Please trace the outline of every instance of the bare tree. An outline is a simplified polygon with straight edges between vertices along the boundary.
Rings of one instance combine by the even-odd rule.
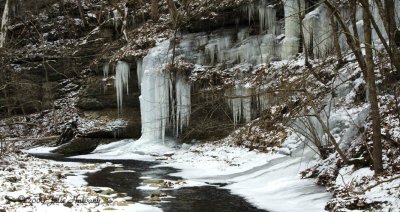
[[[372,45],[372,35],[371,20],[369,16],[367,10],[369,9],[364,8],[364,30],[365,50],[366,54],[365,59],[366,61],[367,83],[369,99],[371,107],[371,114],[373,125],[373,161],[374,169],[376,174],[380,174],[383,172],[382,157],[382,150],[381,133],[380,118],[376,87],[375,81],[374,64]]]
[[[380,32],[372,15],[369,6],[365,0],[359,0],[349,1],[351,14],[350,17],[352,30],[347,26],[345,20],[339,10],[338,4],[333,1],[325,0],[325,3],[331,11],[338,22],[346,37],[347,43],[356,57],[365,79],[367,83],[368,95],[371,107],[371,111],[370,115],[372,119],[373,141],[373,160],[375,173],[380,175],[383,171],[382,160],[382,151],[381,132],[379,108],[376,87],[375,80],[373,52],[372,32],[371,23],[379,34]],[[355,15],[357,8],[357,3],[360,2],[363,7],[364,35],[365,57],[361,50],[362,48],[356,25],[356,19]],[[390,49],[387,49],[389,54]]]

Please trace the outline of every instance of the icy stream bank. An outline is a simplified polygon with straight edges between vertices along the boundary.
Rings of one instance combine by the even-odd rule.
[[[91,154],[76,157],[72,160],[87,158],[106,160],[128,159],[161,161],[161,165],[152,166],[148,171],[155,169],[173,167],[175,171],[168,173],[176,177],[181,177],[199,185],[221,185],[233,194],[244,197],[249,202],[258,208],[274,211],[322,211],[326,203],[332,196],[310,180],[303,180],[297,175],[302,169],[307,168],[314,155],[310,150],[303,150],[299,141],[292,137],[283,146],[293,152],[290,156],[274,153],[259,153],[238,147],[232,147],[227,143],[201,144],[174,146],[172,140],[169,147],[161,145],[150,145],[144,146],[139,142],[127,140],[107,145],[100,146]]]

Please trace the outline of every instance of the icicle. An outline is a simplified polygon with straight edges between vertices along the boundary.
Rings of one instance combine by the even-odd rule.
[[[143,58],[142,66],[141,89],[140,101],[142,125],[142,138],[149,140],[163,139],[166,125],[166,119],[168,119],[169,103],[169,76],[162,72],[163,64],[168,63],[168,52],[170,41],[165,41],[151,49],[146,57]]]
[[[186,81],[185,77],[180,74],[177,75],[176,84],[176,98],[177,102],[176,103],[177,107],[176,114],[176,134],[178,134],[182,131],[184,126],[188,126],[191,110],[191,93],[190,84]]]
[[[119,23],[119,22],[122,18],[122,17],[118,10],[116,9],[114,10],[113,11],[113,23],[116,31],[118,31]]]
[[[262,2],[261,5],[259,7],[259,16],[260,32],[261,32],[265,29],[266,15],[266,9],[264,4]]]
[[[251,121],[251,95],[252,93],[250,89],[245,87],[241,87],[240,90],[241,90],[242,100],[242,108],[244,121],[247,123]]]
[[[214,64],[215,59],[215,55],[216,45],[218,44],[214,43],[210,43],[206,45],[205,48],[205,53],[209,56],[210,62],[210,64]]]
[[[122,109],[123,99],[123,94],[125,88],[128,95],[129,91],[129,84],[128,86],[130,72],[129,65],[128,63],[122,61],[118,61],[116,68],[115,85],[117,96],[118,113],[119,115]]]
[[[261,112],[265,110],[270,106],[270,102],[268,97],[267,94],[259,94],[258,99],[258,104],[257,104],[259,107],[259,111]],[[261,93],[260,91],[259,93]]]
[[[319,18],[319,14],[315,11],[311,11],[313,12],[308,13],[303,20],[303,25],[304,41],[307,48],[307,50],[311,48],[313,48],[313,45],[314,41],[313,40],[314,36],[317,36],[315,32],[315,30],[320,30],[317,23]]]
[[[108,64],[104,64],[103,67],[103,76],[104,78],[108,78],[109,74],[109,64],[107,63]]]
[[[228,97],[228,104],[230,108],[232,111],[232,115],[235,127],[240,121],[243,116],[244,121],[247,123],[251,121],[251,106],[252,102],[251,93],[252,95],[251,89],[239,84],[238,83],[235,87],[230,90],[228,90],[226,94]]]
[[[137,63],[137,69],[138,85],[140,89],[141,87],[141,83],[143,74],[142,61],[143,60],[138,60]]]
[[[271,6],[270,5],[266,6],[265,3],[266,2],[260,2],[259,6],[258,7],[259,16],[260,32],[262,32],[265,30],[267,30],[268,34],[275,34],[276,16],[276,10]]]
[[[241,113],[242,104],[240,96],[241,96],[241,93],[239,89],[238,88],[237,90],[238,86],[237,84],[234,89],[233,87],[232,89],[227,91],[228,100],[228,104],[230,108],[232,111],[232,115],[235,127],[239,122],[240,122],[242,114]]]
[[[216,58],[218,62],[223,62],[230,58],[227,58],[226,55],[226,50],[230,48],[232,44],[231,37],[229,36],[223,36],[215,39],[211,39],[205,47],[205,52],[207,56],[208,56],[210,60],[210,64],[214,64],[215,62],[215,58]]]
[[[254,14],[254,8],[252,4],[249,4],[247,7],[248,17],[249,25],[251,25],[251,19],[253,18]]]
[[[10,7],[9,2],[9,0],[7,0],[5,5],[2,17],[1,27],[0,32],[0,48],[3,48],[5,44],[7,35],[8,28],[9,14]]]

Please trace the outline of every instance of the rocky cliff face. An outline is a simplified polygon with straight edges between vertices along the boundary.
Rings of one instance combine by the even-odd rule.
[[[121,20],[112,13],[114,7],[102,1],[83,1],[83,18],[79,11],[79,5],[72,1],[11,1],[12,5],[5,48],[2,49],[2,82],[5,86],[0,97],[2,118],[14,116],[14,119],[28,120],[17,126],[13,124],[9,125],[4,136],[23,136],[19,133],[15,134],[18,128],[26,128],[24,136],[33,136],[37,130],[32,129],[38,126],[47,128],[42,132],[42,136],[60,133],[67,123],[77,117],[82,118],[82,124],[87,123],[92,126],[84,126],[80,133],[85,134],[91,131],[107,131],[99,134],[106,137],[123,137],[136,138],[140,136],[140,116],[138,98],[139,93],[135,68],[136,64],[132,65],[129,86],[129,98],[124,98],[124,110],[118,115],[116,95],[112,75],[115,70],[110,70],[110,78],[105,78],[103,74],[103,65],[110,62],[113,66],[112,60],[95,60],[103,57],[100,53],[124,46],[119,41],[121,34]],[[57,119],[53,115],[46,118],[52,119],[53,127],[44,127],[49,124],[35,123],[35,126],[26,123],[37,118],[43,118],[43,114],[36,117],[36,112],[57,113]],[[123,126],[128,130],[123,130],[116,134],[113,130],[112,123],[120,119],[125,120]],[[5,125],[14,121],[9,120]],[[1,5],[4,6],[4,0]]]
[[[334,74],[319,66],[322,59],[327,67],[335,62],[328,57],[332,52],[332,31],[325,27],[323,32],[315,29],[327,24],[328,17],[327,8],[317,5],[315,1],[292,1],[258,0],[250,1],[238,0],[196,1],[188,3],[175,2],[179,15],[179,27],[170,17],[167,1],[159,1],[159,20],[151,20],[149,1],[114,1],[86,0],[80,5],[74,1],[23,1],[13,0],[5,48],[1,49],[3,73],[0,80],[6,85],[0,98],[2,117],[17,115],[16,119],[23,124],[8,124],[7,136],[18,136],[37,133],[34,128],[40,125],[42,135],[60,134],[70,120],[78,119],[78,131],[82,136],[139,138],[141,129],[151,117],[143,116],[144,107],[154,107],[159,111],[154,113],[155,121],[162,112],[169,114],[159,118],[164,121],[148,127],[161,132],[162,136],[175,136],[183,140],[216,140],[225,137],[238,128],[248,124],[247,135],[254,130],[253,125],[262,126],[259,130],[266,132],[275,132],[283,138],[286,133],[279,127],[273,125],[278,119],[283,122],[289,108],[305,104],[306,100],[301,100],[295,92],[283,94],[272,90],[296,90],[306,81],[307,86],[314,89],[313,95],[322,94],[328,90],[326,86],[335,78]],[[169,86],[159,89],[167,92],[165,103],[168,108],[139,102],[139,96],[149,89],[141,90],[140,83],[148,72],[154,69],[163,73]],[[128,91],[116,92],[117,65],[119,60],[129,65],[129,80],[122,83]],[[156,68],[157,58],[149,53],[166,40],[170,43],[163,48],[169,59]],[[311,71],[304,69],[300,54],[304,48],[313,49],[309,55],[317,60],[311,62]],[[265,150],[269,142],[255,136],[254,142]],[[33,126],[23,120],[35,120],[42,117],[53,122],[38,122]],[[191,90],[188,97],[178,90],[187,84]],[[299,25],[295,15],[304,11],[303,23]],[[149,85],[158,83],[154,75],[147,79]],[[251,141],[239,139],[238,143],[253,146]],[[364,101],[361,87],[356,96],[360,101]],[[188,123],[181,121],[188,117],[183,111],[191,111]],[[151,61],[144,69],[142,64],[146,57]],[[347,48],[342,35],[340,39],[343,49]],[[357,16],[357,28],[361,23],[361,17]],[[20,128],[24,128],[24,133],[14,133]],[[190,105],[183,104],[190,96]],[[302,79],[301,75],[309,72],[308,76]],[[252,124],[253,119],[261,123]],[[122,99],[122,104],[118,103],[117,99]],[[119,104],[123,109],[118,112]],[[301,28],[304,32],[300,35]]]
[[[0,98],[2,117],[13,117],[23,124],[13,125],[11,119],[4,122],[7,127],[6,136],[32,136],[38,131],[33,129],[39,126],[43,136],[61,133],[63,128],[67,127],[69,121],[79,116],[81,123],[81,134],[100,130],[109,132],[101,135],[108,137],[114,136],[112,129],[112,123],[120,119],[127,121],[124,125],[126,129],[118,137],[139,138],[141,130],[139,97],[140,93],[137,76],[136,65],[155,44],[158,39],[167,39],[171,34],[169,18],[166,2],[160,2],[160,19],[157,23],[150,20],[148,4],[142,4],[138,2],[123,2],[83,1],[81,15],[79,5],[73,1],[22,1],[14,0],[11,7],[5,47],[2,51],[2,81],[6,85]],[[209,31],[223,27],[234,27],[241,23],[235,22],[233,17],[237,15],[246,16],[241,11],[242,1],[220,1],[206,7],[202,3],[191,6],[202,8],[197,14],[187,21],[185,28],[193,32]],[[193,138],[220,138],[226,135],[233,129],[233,125],[224,129],[218,127],[230,122],[229,116],[211,115],[211,119],[200,121],[216,103],[211,102],[194,110],[193,121],[186,139]],[[128,61],[130,68],[129,91],[123,100],[122,112],[118,115],[114,78],[117,60]],[[47,119],[53,119],[54,127],[44,127],[50,123],[26,124],[24,120],[32,120],[43,118],[44,114],[38,115],[42,111],[48,115]],[[211,123],[212,129],[223,132],[216,137],[207,133],[197,126],[205,121]],[[198,96],[192,100],[201,103],[209,99]],[[106,64],[110,69],[107,77],[103,71]],[[221,114],[224,110],[218,109],[217,114]],[[23,133],[17,128],[24,128]],[[6,5],[4,0],[0,6]],[[128,35],[128,41],[123,33]],[[248,20],[240,19],[243,23]],[[218,98],[212,101],[221,101]]]

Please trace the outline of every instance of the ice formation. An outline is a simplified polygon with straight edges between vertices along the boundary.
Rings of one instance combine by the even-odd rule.
[[[137,63],[137,69],[138,85],[140,89],[141,86],[141,82],[143,74],[142,61],[143,60],[138,60]]]
[[[248,36],[248,28],[243,28],[235,35],[231,34],[229,35],[225,35],[207,40],[205,45],[205,50],[199,52],[197,62],[202,65],[212,65],[216,63],[224,63],[233,65],[240,63],[247,63],[255,65],[263,63],[268,63],[273,58],[277,57],[277,50],[278,48],[275,35],[271,34]],[[232,41],[233,36],[237,37],[238,42],[234,43]]]
[[[322,3],[310,12],[304,15],[304,18],[300,24],[300,13],[305,13],[305,0],[286,0],[283,5],[284,15],[284,20],[277,20],[278,9],[273,5],[269,5],[267,1],[259,1],[244,8],[250,24],[258,19],[259,34],[255,34],[251,26],[232,30],[216,31],[209,33],[186,34],[182,36],[176,50],[176,58],[183,56],[191,62],[206,66],[220,64],[228,68],[234,67],[238,64],[258,65],[280,59],[288,59],[296,55],[300,48],[300,26],[303,30],[305,46],[311,49],[315,58],[325,57],[332,53],[333,45],[331,22],[329,10]],[[137,62],[137,72],[139,85],[141,89],[142,137],[149,139],[164,139],[166,130],[170,130],[175,134],[179,134],[189,121],[190,113],[190,98],[191,88],[185,76],[180,73],[168,73],[164,66],[170,62],[170,52],[171,45],[169,41],[164,41],[151,50],[143,60]],[[260,112],[270,107],[273,102],[271,95],[265,94],[262,89],[258,89],[237,83],[234,87],[226,92],[227,101],[231,109],[234,123],[248,122]],[[356,12],[357,26],[361,38],[363,38],[362,11],[360,7]],[[380,27],[384,28],[375,5],[371,5],[371,9]],[[343,50],[348,49],[345,38],[342,33],[339,39]],[[115,14],[115,20],[118,20],[119,14]],[[399,3],[397,2],[396,10],[399,11]],[[343,18],[348,19],[349,13]],[[374,39],[378,39],[374,33]],[[284,22],[284,29],[281,27]]]
[[[263,4],[259,6],[259,17],[260,31],[262,32],[265,30],[267,30],[268,34],[276,34],[276,11],[271,5],[270,7]]]
[[[285,15],[284,19],[285,31],[285,37],[282,44],[281,55],[282,59],[288,59],[295,55],[297,52],[298,54],[299,44],[300,27],[299,18],[299,14],[302,10],[304,7],[304,0],[286,0],[284,4],[284,11]],[[300,5],[298,4],[300,1]]]
[[[159,44],[150,50],[147,56],[143,58],[141,65],[138,65],[138,75],[141,76],[141,93],[140,100],[142,124],[142,135],[141,139],[146,140],[165,140],[166,129],[173,129],[177,135],[189,122],[191,104],[190,91],[190,85],[187,81],[186,77],[181,74],[174,75],[163,68],[169,63],[170,56],[169,53],[170,41],[168,40]]]
[[[109,76],[109,64],[107,63],[103,65],[103,77],[106,78]]]
[[[116,68],[115,85],[117,97],[118,113],[119,115],[121,111],[123,103],[123,95],[125,89],[127,94],[129,93],[129,87],[128,83],[129,81],[130,71],[129,64],[125,62],[121,61],[118,61]]]
[[[176,79],[176,124],[175,128],[176,130],[176,134],[178,134],[183,131],[183,127],[188,125],[191,111],[191,88],[190,84],[186,81],[185,77],[181,74],[179,74]]]
[[[252,95],[251,89],[241,85],[236,85],[229,93],[233,96],[228,97],[229,105],[233,113],[234,125],[235,125],[241,121],[242,117],[246,123],[247,122],[251,121],[251,93]]]
[[[332,53],[333,45],[332,36],[332,30],[330,20],[331,15],[325,5],[320,5],[319,7],[307,14],[303,20],[303,27],[304,39],[307,49],[312,49],[314,57],[318,58],[322,57],[326,57],[328,55]]]
[[[1,25],[0,32],[0,48],[4,47],[6,40],[7,34],[7,30],[9,18],[9,11],[10,9],[9,0],[7,0],[4,8],[4,12],[3,12]]]

